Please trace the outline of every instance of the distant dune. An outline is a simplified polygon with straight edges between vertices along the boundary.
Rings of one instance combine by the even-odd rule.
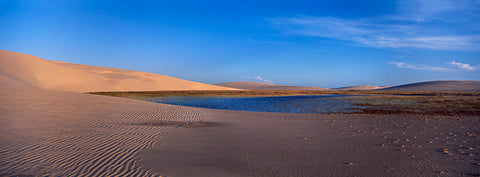
[[[236,82],[229,82],[214,84],[214,85],[226,87],[241,89],[250,90],[330,90],[329,88],[311,87],[297,86],[281,85],[271,84],[255,82],[247,81],[238,81]]]
[[[345,87],[337,88],[334,90],[372,90],[388,88],[387,86],[377,86],[365,85],[361,85],[359,86],[355,86]]]
[[[236,89],[178,79],[171,77],[157,74],[128,70],[112,68],[92,66],[45,60],[31,55],[3,50],[0,50],[0,84],[5,85],[6,81],[11,85],[57,90],[79,92],[108,91],[148,91],[171,90],[234,90]]]
[[[428,81],[430,82],[425,82],[415,83],[391,87],[383,89],[383,90],[404,91],[480,91],[480,81]]]

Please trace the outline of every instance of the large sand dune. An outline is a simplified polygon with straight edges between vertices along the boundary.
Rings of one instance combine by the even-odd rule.
[[[214,85],[233,88],[249,90],[331,90],[327,88],[313,87],[296,86],[282,85],[271,84],[255,82],[247,81],[238,81],[236,82],[229,82],[214,84]]]
[[[403,85],[387,88],[386,88],[382,90],[404,91],[480,91],[480,81],[430,81],[428,82],[422,82]]]
[[[171,90],[232,90],[232,88],[228,88],[178,79],[171,77],[157,74],[112,68],[92,66],[45,60],[31,55],[3,50],[0,50],[0,79],[1,84],[4,79],[13,80],[17,80],[17,83],[45,89],[79,92],[110,91],[148,91]]]

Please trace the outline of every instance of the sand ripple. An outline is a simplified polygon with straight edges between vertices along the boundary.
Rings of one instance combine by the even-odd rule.
[[[90,101],[100,105],[83,106],[68,104],[60,108],[48,109],[48,104],[44,102],[34,102],[11,97],[9,102],[2,101],[0,105],[0,176],[30,175],[39,176],[160,176],[135,164],[137,160],[135,154],[141,150],[152,147],[154,143],[154,139],[164,134],[175,127],[171,126],[155,126],[141,125],[142,122],[151,121],[162,121],[193,122],[198,121],[204,117],[204,113],[199,110],[182,107],[163,105],[154,105],[141,102],[139,106],[123,108],[121,113],[107,109],[110,107],[121,106],[135,100],[116,100],[115,103],[103,100],[104,103],[95,102],[96,97]],[[51,104],[59,104],[55,98],[51,98]],[[90,104],[86,100],[80,99],[79,102]],[[98,111],[106,107],[106,111]],[[22,102],[24,106],[17,106]]]

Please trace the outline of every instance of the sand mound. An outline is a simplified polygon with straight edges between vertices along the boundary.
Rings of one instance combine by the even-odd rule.
[[[342,87],[334,89],[336,90],[355,90],[353,91],[362,90],[372,90],[388,88],[389,87],[384,86],[380,86],[364,85],[361,85],[359,86]]]
[[[397,86],[384,89],[383,90],[405,91],[480,91],[480,81],[428,81],[430,82],[425,82],[415,83]]]
[[[3,50],[0,50],[0,78],[2,83],[6,79],[11,80],[15,80],[19,83],[45,89],[79,92],[110,91],[147,91],[170,90],[232,90],[232,88],[228,88],[178,79],[172,77],[150,73],[127,70],[103,67],[92,66],[45,60],[31,55]]]
[[[229,82],[214,84],[214,85],[233,88],[251,90],[331,90],[327,88],[313,87],[294,86],[284,85],[280,85],[263,83],[247,81],[238,81],[236,82]]]

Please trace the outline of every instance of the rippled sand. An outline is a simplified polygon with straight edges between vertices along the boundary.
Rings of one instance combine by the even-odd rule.
[[[165,105],[127,99],[35,89],[7,88],[2,88],[0,106],[0,176],[30,175],[39,176],[45,175],[58,176],[155,176],[159,175],[137,165],[135,154],[144,149],[151,147],[155,144],[154,139],[165,134],[169,130],[176,126],[156,126],[146,125],[144,123],[165,121],[186,122],[198,121],[204,117],[205,113],[197,109]]]

